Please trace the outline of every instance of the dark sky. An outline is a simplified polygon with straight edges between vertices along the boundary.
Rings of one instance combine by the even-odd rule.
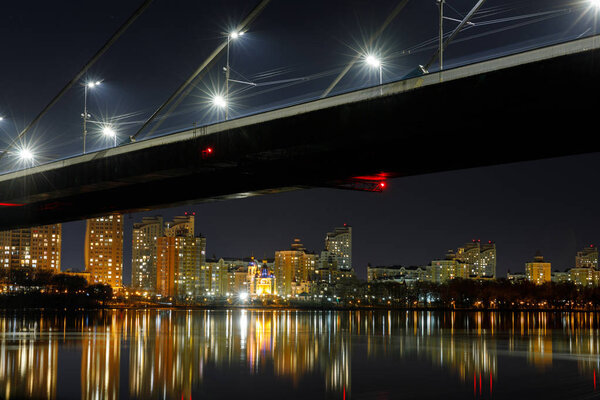
[[[354,226],[354,265],[363,275],[366,263],[422,265],[471,239],[494,240],[498,246],[498,273],[503,276],[507,269],[520,270],[539,248],[558,269],[572,266],[576,250],[590,243],[599,243],[597,211],[599,154],[413,177],[393,180],[385,193],[377,194],[317,189],[156,212],[168,218],[187,210],[197,212],[197,229],[208,238],[208,255],[272,257],[275,250],[287,248],[294,237],[300,237],[310,250],[321,251],[325,232],[346,222]],[[371,51],[384,58],[384,81],[394,81],[429,59],[435,48],[426,43],[437,36],[437,7],[434,0],[412,0],[371,49],[365,48],[366,39],[382,22],[398,2],[390,0],[311,0],[299,1],[273,0],[242,39],[232,44],[231,63],[235,79],[263,84],[253,88],[237,85],[232,86],[232,117],[317,98],[355,53]],[[99,133],[101,124],[110,122],[121,136],[133,134],[140,125],[223,39],[223,35],[253,7],[254,1],[211,1],[157,0],[89,72],[89,79],[103,79],[103,84],[90,93],[88,107],[93,116],[88,138],[91,148],[100,149],[108,144]],[[0,148],[12,140],[142,2],[138,1],[111,1],[11,2],[3,5],[0,28],[0,131]],[[596,12],[583,1],[535,0],[489,0],[475,18],[476,26],[461,33],[445,55],[447,67],[496,55],[593,34]],[[73,87],[20,145],[33,147],[39,162],[71,156],[82,150],[81,115],[83,107],[83,88]],[[223,86],[223,73],[214,67],[155,134],[163,134],[214,121],[219,117],[210,106],[210,95]],[[63,266],[78,269],[83,267],[83,222],[64,224]],[[377,83],[377,74],[361,65],[355,66],[335,90],[340,93]],[[449,0],[446,14],[458,19],[475,4],[475,0]],[[130,236],[126,236],[125,283],[130,281]],[[125,218],[127,235],[141,215]],[[0,166],[2,170],[13,167],[14,157],[7,157]],[[474,192],[464,192],[465,182],[477,182]],[[486,145],[485,129],[481,129],[481,146]],[[444,29],[451,30],[456,24],[447,21]]]

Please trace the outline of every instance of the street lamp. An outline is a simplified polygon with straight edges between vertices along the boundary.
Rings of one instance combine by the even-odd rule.
[[[227,106],[227,102],[223,96],[219,95],[215,95],[212,100],[213,105],[214,105],[219,108],[226,108]]]
[[[30,164],[33,163],[34,159],[34,155],[32,151],[28,148],[24,148],[19,150],[18,156],[21,161],[26,164]]]
[[[228,113],[229,91],[230,69],[230,43],[232,39],[234,40],[244,35],[245,32],[241,31],[233,31],[228,35],[227,42],[227,46],[226,69],[225,68],[226,75],[226,83],[225,98],[224,102],[225,112],[226,113],[225,118],[227,121],[228,117]]]
[[[116,147],[116,136],[117,136],[115,131],[112,127],[108,126],[107,126],[103,128],[102,133],[108,138],[113,138],[114,142],[114,147]]]
[[[87,112],[87,94],[88,88],[91,89],[101,84],[101,81],[91,81],[84,84],[84,111],[82,115],[83,119],[83,154],[86,154],[86,146],[87,126],[87,119],[92,116]]]
[[[600,0],[589,0],[590,4],[595,7],[600,9]]]
[[[376,57],[372,55],[368,55],[365,59],[365,62],[371,67],[380,69],[379,70],[379,84],[381,87],[382,83],[382,62]]]

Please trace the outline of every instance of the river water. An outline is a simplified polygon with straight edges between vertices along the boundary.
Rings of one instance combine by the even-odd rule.
[[[101,399],[460,399],[581,399],[599,397],[600,340],[599,313],[539,312],[288,311],[256,310],[210,311],[159,310],[107,310],[92,312],[0,312],[0,398]]]

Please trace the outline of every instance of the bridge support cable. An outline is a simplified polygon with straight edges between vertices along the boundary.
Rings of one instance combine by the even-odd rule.
[[[152,2],[152,0],[145,0],[123,24],[119,28],[103,46],[92,57],[75,76],[72,80],[67,83],[61,90],[41,111],[0,154],[0,160],[5,157],[9,150],[23,138],[28,132],[62,97],[70,88],[80,80],[83,76],[96,62],[129,27],[148,7]]]
[[[209,68],[216,59],[227,47],[229,37],[225,41],[218,46],[193,73],[190,77],[175,90],[171,95],[144,123],[135,134],[130,136],[129,142],[134,142],[137,138],[164,109],[176,99],[178,100],[169,108],[164,117],[169,115],[180,103],[193,88],[188,86]],[[262,11],[271,0],[261,0],[247,16],[242,21],[236,28],[236,32],[242,31],[246,29]],[[149,133],[150,134],[153,132],[162,124],[163,119],[159,120]],[[128,143],[126,140],[120,144]]]
[[[402,0],[396,7],[388,16],[382,25],[370,38],[366,46],[369,46],[375,41],[394,19],[407,4],[409,0]],[[323,93],[320,97],[323,98],[328,96],[329,94],[341,80],[349,71],[356,62],[359,61],[362,56],[363,55],[357,54],[350,62]]]
[[[444,50],[454,38],[463,28],[464,26],[468,24],[473,15],[479,10],[486,0],[479,0],[476,4],[463,19],[459,24],[439,47],[438,50],[432,56],[428,62],[423,68],[426,72],[429,68],[438,57],[442,60]]]

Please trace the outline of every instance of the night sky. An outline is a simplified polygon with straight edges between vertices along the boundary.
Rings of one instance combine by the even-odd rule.
[[[592,243],[600,243],[597,214],[599,154],[588,155],[427,175],[392,180],[387,191],[379,194],[321,189],[307,190],[126,216],[124,283],[130,282],[130,226],[144,215],[162,214],[167,220],[186,211],[197,212],[197,231],[207,237],[207,255],[273,257],[274,251],[287,248],[296,236],[310,249],[318,252],[323,248],[325,233],[346,222],[354,228],[354,266],[362,277],[368,264],[424,265],[471,239],[492,240],[498,244],[498,276],[504,276],[507,270],[522,270],[538,249],[560,270],[574,265],[575,251]],[[273,0],[242,39],[231,44],[232,78],[259,84],[255,87],[232,84],[232,117],[317,98],[355,53],[373,52],[384,59],[384,81],[395,81],[429,59],[435,48],[438,12],[435,0],[412,0],[370,50],[364,44],[398,2],[385,0],[363,1],[354,0],[302,1]],[[143,121],[172,93],[223,39],[227,32],[255,5],[254,1],[211,1],[155,0],[151,6],[89,72],[88,79],[103,80],[103,84],[89,93],[88,106],[94,121],[88,129],[88,142],[94,150],[109,145],[98,131],[109,122],[122,138],[135,133]],[[0,127],[0,150],[7,145],[138,7],[141,1],[11,2],[3,5],[0,27]],[[533,0],[489,0],[473,20],[477,25],[461,33],[445,54],[446,67],[593,34],[597,12],[583,1]],[[73,87],[20,145],[34,147],[38,162],[73,156],[82,150],[82,135],[83,87]],[[183,102],[154,135],[164,134],[215,121],[220,117],[210,105],[210,97],[223,87],[222,59]],[[63,268],[83,269],[84,221],[64,224]],[[378,75],[361,64],[354,67],[333,93],[338,93],[377,84]],[[459,19],[475,4],[475,0],[448,0],[448,16]],[[481,132],[480,146],[494,145],[483,127],[474,127]],[[12,169],[13,156],[0,163],[0,170]],[[444,25],[447,32],[457,25],[449,21]]]

